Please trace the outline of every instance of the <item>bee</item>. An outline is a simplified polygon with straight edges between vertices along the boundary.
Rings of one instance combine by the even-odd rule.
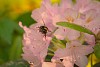
[[[49,30],[48,29],[45,25],[44,26],[40,26],[39,29],[39,33],[40,31],[43,35],[44,33],[44,35],[46,39],[46,35]]]
[[[45,25],[44,21],[43,20],[44,25],[39,27],[38,28],[39,32],[40,32],[44,35],[45,39],[47,34],[49,32],[51,32]]]

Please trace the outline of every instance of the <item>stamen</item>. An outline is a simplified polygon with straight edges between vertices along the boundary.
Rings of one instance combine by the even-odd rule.
[[[80,18],[81,17],[81,13],[78,13],[77,18]]]
[[[90,17],[85,21],[88,23],[92,21],[93,19],[94,18]]]
[[[69,16],[66,18],[68,22],[73,22],[74,21],[73,17]]]

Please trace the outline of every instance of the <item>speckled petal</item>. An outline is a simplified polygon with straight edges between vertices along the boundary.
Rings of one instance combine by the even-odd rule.
[[[75,64],[79,66],[80,67],[86,67],[87,63],[88,65],[88,60],[86,56],[78,56],[77,55]]]

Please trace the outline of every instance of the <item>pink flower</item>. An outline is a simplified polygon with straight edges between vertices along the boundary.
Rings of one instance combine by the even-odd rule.
[[[80,34],[78,31],[71,29],[68,28],[68,29],[62,27],[58,29],[57,29],[54,34],[58,39],[62,40],[66,39],[70,40],[74,40],[79,39],[77,38],[81,35]]]
[[[85,25],[85,27],[89,29],[96,34],[100,31],[100,21],[99,16],[100,18],[100,12],[99,14],[95,11],[97,10],[91,10],[89,11],[88,11],[85,13],[86,17],[84,25]]]
[[[66,58],[62,58],[64,59],[62,62],[65,67],[73,67],[73,63],[72,62],[67,59],[69,58],[64,57]]]
[[[68,58],[65,60],[66,57],[60,58],[60,59],[56,56],[55,55],[52,59],[53,64],[54,63],[58,63],[62,64],[62,67],[73,67],[73,63],[69,60],[71,60],[71,58]],[[64,60],[63,61],[63,59],[64,59]],[[61,60],[62,60],[62,61],[61,62]]]
[[[41,23],[47,27],[48,27],[48,28],[52,33],[54,31],[56,27],[53,25],[53,22],[52,17],[55,15],[57,15],[58,10],[56,6],[57,5],[52,5],[50,1],[51,0],[43,0],[43,1],[40,8],[35,9],[32,13],[31,17],[35,20],[38,22],[36,23]]]
[[[100,8],[95,8],[91,6],[90,10],[89,8],[86,8],[86,11],[85,8],[83,9],[83,7],[85,7],[88,5],[90,8],[89,2],[93,3],[91,4],[93,5],[97,7],[98,7],[99,4],[100,6],[100,3],[95,4],[97,3],[94,2],[89,0],[85,0],[87,1],[84,3],[80,0],[77,0],[77,3],[74,5],[78,5],[77,7],[81,10],[84,10],[83,12],[80,12],[76,10],[76,6],[74,7],[73,5],[73,8],[64,8],[67,10],[64,10],[65,12],[61,12],[62,11],[63,11],[61,8],[59,11],[62,13],[57,14],[62,18],[63,18],[63,20],[59,20],[59,22],[62,21],[68,22],[72,23],[77,24],[84,27],[88,29],[94,33],[97,34],[100,30],[100,21],[99,16],[100,18],[100,13],[97,11],[100,11]],[[60,26],[59,29],[53,34],[59,39],[65,39],[66,38],[70,40],[74,40],[79,38],[80,34],[79,32],[74,30],[62,28]],[[89,34],[87,39],[86,35],[87,37],[86,33],[84,36],[86,37],[85,40],[90,44],[94,45],[95,41],[95,37],[90,35]],[[79,4],[83,6],[82,7],[80,6],[79,6]],[[93,39],[88,39],[91,38]],[[90,42],[91,40],[91,44]]]
[[[56,63],[47,62],[43,62],[42,67],[56,67]]]
[[[95,34],[97,34],[99,30],[100,31],[100,20],[99,17],[100,17],[100,8],[99,7],[100,6],[100,3],[99,2],[93,1],[92,0],[76,0],[76,3],[71,8],[68,8],[66,9],[66,7],[64,7],[64,9],[60,9],[60,11],[63,11],[64,10],[65,12],[61,12],[61,13],[59,13],[61,16],[62,17],[66,19],[66,21],[71,22],[73,21],[73,23],[81,25],[81,26],[85,27],[91,30],[91,31],[93,31]],[[63,3],[64,5],[65,3],[69,3],[70,4],[70,2],[69,1],[66,2],[65,0],[65,3]],[[66,10],[64,10],[65,8]],[[63,21],[65,21],[64,19]],[[80,22],[81,24],[79,24]],[[79,20],[79,19],[81,19]],[[69,20],[69,21],[68,20]],[[83,22],[82,22],[83,21]]]
[[[23,59],[29,62],[30,65],[32,63],[34,67],[40,67],[42,63],[40,62],[42,62],[41,59],[40,59],[36,56],[35,56],[33,52],[30,48],[24,47],[23,46],[23,50],[24,54],[22,54]]]
[[[55,31],[54,35],[59,39],[63,39],[67,38],[69,40],[73,40],[77,39],[80,35],[80,32],[69,28],[66,28],[58,26],[58,30],[56,31]],[[78,23],[74,21],[76,21],[78,16],[78,12],[76,10],[70,9],[68,9],[63,13],[58,14],[60,15],[60,17],[64,18],[61,20],[59,20],[59,22],[63,21],[71,23],[76,23],[76,24]]]
[[[64,14],[67,10],[67,9],[71,8],[70,9],[73,7],[73,3],[72,0],[61,0],[61,2],[59,8],[59,12]]]
[[[83,1],[85,0],[77,0],[77,4],[76,2],[74,9],[76,9],[76,7],[77,7],[79,11],[80,19],[84,20],[82,21],[84,22],[78,22],[81,23],[81,27],[82,26],[89,29],[90,30],[94,33],[97,34],[100,30],[100,18],[99,20],[100,14],[100,7],[99,9],[100,3],[95,1],[89,0]],[[82,16],[84,16],[84,19],[82,19]],[[83,4],[83,2],[84,2],[84,3]]]
[[[73,10],[74,9],[79,11],[79,13],[83,13],[92,9],[98,9],[98,6],[100,6],[100,3],[92,0],[76,0],[76,4],[73,6]]]
[[[96,42],[95,43],[95,39],[94,35],[84,34],[84,39],[83,37],[84,41],[85,41],[89,44],[88,45],[94,46]]]
[[[66,48],[64,49],[58,49],[55,53],[54,57],[52,58],[56,60],[57,59],[63,59],[63,65],[64,63],[65,67],[68,67],[67,65],[67,61],[68,62],[70,63],[68,65],[70,65],[70,67],[72,67],[72,65],[76,64],[77,65],[80,67],[85,67],[87,65],[88,61],[86,60],[88,60],[86,56],[84,55],[87,55],[93,52],[93,48],[91,46],[81,45],[82,44],[78,41],[71,41],[71,43],[67,43],[66,46]]]
[[[53,62],[43,62],[42,65],[42,67],[64,67],[61,63]]]
[[[82,14],[80,14],[79,19],[75,21],[76,23],[77,24],[82,26],[90,30],[94,33],[97,34],[100,30],[100,24],[99,20],[100,22],[99,16],[100,18],[100,13],[96,13],[98,12],[95,10],[91,10],[87,11]]]
[[[23,47],[24,45],[23,50],[24,54],[22,55],[24,59],[30,62],[34,63],[34,65],[37,65],[37,62],[39,65],[39,63],[44,61],[46,54],[47,56],[48,47],[50,43],[51,37],[46,36],[46,39],[45,39],[43,34],[40,32],[38,30],[35,26],[34,28],[34,25],[29,28],[25,27],[27,26],[22,26],[22,24],[23,23],[19,22],[20,27],[22,27],[23,28],[25,32],[23,38]]]

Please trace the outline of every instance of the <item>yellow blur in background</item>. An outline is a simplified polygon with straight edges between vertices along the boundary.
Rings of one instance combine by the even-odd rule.
[[[8,12],[5,14],[9,15],[9,17],[13,18],[13,19],[17,17],[19,14],[30,11],[34,10],[34,9],[39,7],[42,1],[43,0],[0,0],[0,11],[3,13]],[[51,0],[53,3],[58,2],[58,0]]]
[[[40,6],[41,0],[0,0],[0,11],[2,11],[2,13],[5,13],[8,15],[10,16],[8,17],[15,18],[22,13],[26,12],[31,11],[36,8]],[[7,12],[8,13],[6,13],[6,12]]]

